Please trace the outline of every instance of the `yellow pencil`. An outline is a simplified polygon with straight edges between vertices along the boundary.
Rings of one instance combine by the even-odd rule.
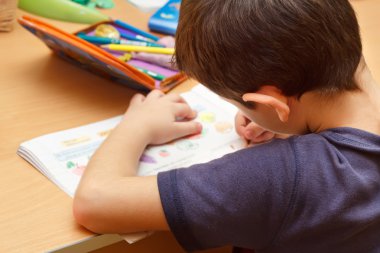
[[[102,45],[101,47],[106,48],[112,50],[120,51],[135,52],[142,52],[160,54],[167,54],[171,55],[174,54],[174,48],[164,48],[154,47],[136,46],[132,45],[116,44],[110,44],[106,45]]]

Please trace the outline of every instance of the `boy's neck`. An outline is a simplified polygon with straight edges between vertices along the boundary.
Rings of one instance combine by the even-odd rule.
[[[301,99],[300,105],[307,109],[302,110],[305,116],[307,129],[311,132],[320,132],[328,129],[340,127],[348,127],[360,129],[369,132],[380,135],[380,87],[373,78],[367,66],[363,63],[363,67],[359,67],[355,77],[360,87],[361,91],[345,92],[330,98],[323,98],[318,94],[311,92],[305,95],[305,97]]]

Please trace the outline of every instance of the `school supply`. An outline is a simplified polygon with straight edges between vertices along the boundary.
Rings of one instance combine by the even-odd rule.
[[[181,0],[170,0],[161,8],[155,13],[152,16],[149,20],[148,25],[148,26],[150,30],[166,34],[173,35],[177,32],[176,31],[178,25],[180,5],[181,4]]]
[[[121,39],[107,38],[94,36],[90,36],[83,34],[78,34],[77,36],[80,38],[92,43],[97,44],[117,44],[130,45],[144,47],[164,47],[163,45],[155,44],[157,43],[144,42],[128,40]]]
[[[126,62],[132,59],[132,54],[130,53],[125,53],[125,54],[118,57],[119,59],[125,62]]]
[[[149,53],[164,54],[173,55],[174,53],[174,48],[169,48],[149,47],[140,46],[126,45],[114,44],[111,44],[107,45],[103,45],[100,47],[105,48],[112,50],[120,51],[133,52],[144,52]]]
[[[145,69],[138,67],[135,68],[142,72],[147,74],[155,79],[160,80],[164,80],[166,77],[162,75],[157,73],[150,70]]]
[[[31,13],[48,18],[72,22],[90,24],[107,20],[110,20],[110,18],[95,9],[89,8],[80,4],[67,0],[19,0],[18,4],[19,8]]]
[[[115,5],[112,0],[70,0],[72,1],[85,6],[89,8],[93,8],[97,7],[107,9],[113,8]]]
[[[245,142],[234,131],[234,118],[237,108],[223,100],[202,85],[197,85],[190,91],[181,95],[198,114],[196,120],[204,126],[201,134],[185,137],[167,144],[147,147],[141,157],[137,174],[141,176],[154,175],[161,171],[184,167],[197,163],[205,162],[245,147]],[[49,134],[32,139],[21,144],[18,149],[17,154],[33,165],[38,170],[67,194],[73,196],[82,175],[91,156],[111,131],[120,121],[122,115],[110,119],[75,128]]]
[[[154,89],[158,89],[166,93],[187,78],[184,74],[176,70],[158,67],[154,64],[145,65],[143,68],[149,70],[166,77],[163,81],[152,78],[151,76],[140,71],[128,63],[131,61],[125,62],[118,58],[126,53],[109,49],[105,49],[80,38],[80,36],[95,36],[96,27],[103,24],[112,25],[120,32],[121,38],[123,33],[127,32],[135,36],[141,36],[131,31],[127,31],[125,27],[121,27],[112,21],[105,21],[91,26],[74,34],[70,34],[37,19],[28,16],[24,16],[18,20],[20,24],[39,38],[58,56],[83,68],[101,76],[145,92]],[[149,50],[154,51],[158,49],[169,51],[169,49],[154,47],[149,47],[144,51]],[[133,47],[137,50],[143,48],[132,45],[121,45],[123,46]]]
[[[141,30],[130,25],[120,20],[116,20],[114,21],[116,25],[126,29],[130,31],[134,32],[139,35],[152,40],[154,41],[158,41],[159,39],[160,38],[156,36]]]
[[[120,39],[120,34],[119,32],[114,26],[105,24],[102,24],[97,26],[94,32],[95,36],[100,37],[107,38]]]
[[[174,60],[172,55],[154,54],[152,54],[141,52],[137,53],[132,53],[134,59],[136,59],[157,65],[167,68],[175,70],[177,69],[177,67]],[[161,38],[159,42],[166,47],[170,48],[174,48],[175,46],[175,41],[174,37],[170,36],[166,36]]]
[[[144,42],[151,42],[153,41],[149,39],[137,34],[135,34],[129,31],[120,29],[118,27],[118,30],[120,34],[121,37],[130,40],[132,40]]]

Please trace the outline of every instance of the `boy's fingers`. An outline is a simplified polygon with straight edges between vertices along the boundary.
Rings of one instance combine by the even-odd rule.
[[[259,126],[254,123],[250,123],[245,127],[243,136],[247,139],[253,141],[259,136],[265,132],[267,130],[265,130]]]
[[[130,105],[135,104],[137,104],[143,102],[145,100],[145,96],[144,96],[141,94],[138,93],[134,95],[130,101]]]
[[[272,132],[266,131],[261,134],[262,135],[257,136],[254,140],[250,140],[254,143],[260,143],[268,141],[274,138],[275,134]]]
[[[185,104],[177,103],[179,104],[175,104],[174,109],[175,116],[178,118],[188,119],[192,119],[196,117],[197,116],[197,112],[193,110],[192,109],[189,105]]]
[[[178,94],[171,93],[171,94],[166,95],[165,98],[166,99],[173,102],[182,103],[186,103],[187,105],[187,103],[183,98],[183,97]]]
[[[243,136],[244,135],[244,131],[246,127],[247,123],[246,125],[246,120],[244,116],[240,113],[237,113],[235,117],[235,127],[236,131],[239,136]]]
[[[148,94],[146,98],[149,99],[154,99],[159,98],[165,95],[162,91],[158,90],[154,90],[152,91]]]
[[[200,132],[202,131],[202,127],[201,123],[193,121],[190,121],[186,122],[179,122],[175,123],[175,130],[178,137],[177,138],[189,135],[202,133]]]
[[[253,143],[258,143],[265,142],[269,140],[274,138],[275,134],[272,132],[266,130],[261,127],[255,123],[253,122],[251,122],[245,127],[243,136],[248,140],[252,142]]]

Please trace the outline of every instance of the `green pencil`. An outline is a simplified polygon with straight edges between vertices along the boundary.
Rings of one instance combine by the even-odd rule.
[[[165,79],[166,77],[162,75],[152,71],[138,67],[134,66],[135,68],[144,73],[157,80],[161,81]]]

